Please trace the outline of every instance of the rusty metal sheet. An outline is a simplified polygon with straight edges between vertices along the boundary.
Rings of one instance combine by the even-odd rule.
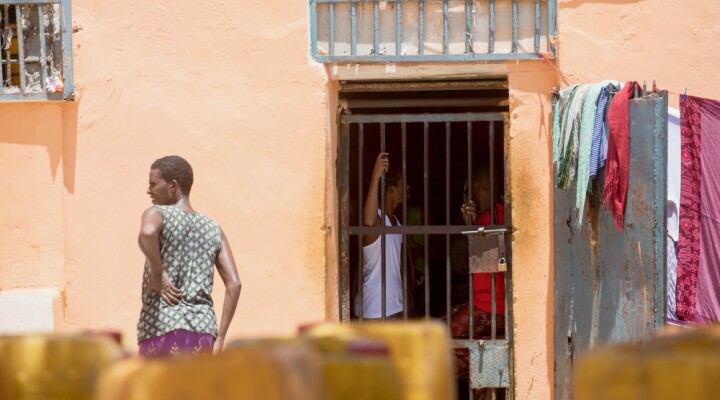
[[[630,158],[628,191],[626,205],[624,231],[621,235],[617,230],[608,213],[601,213],[599,224],[599,259],[601,287],[598,332],[598,342],[605,343],[642,340],[652,334],[664,323],[665,307],[665,244],[666,154],[667,108],[666,99],[646,97],[630,102]]]
[[[467,348],[469,352],[470,370],[470,383],[473,388],[508,388],[510,384],[509,349],[510,347],[508,340],[453,340],[453,348]]]
[[[632,100],[630,104],[630,153],[628,195],[626,204],[624,232],[618,231],[608,210],[602,207],[604,173],[600,174],[593,188],[593,195],[588,196],[582,225],[578,225],[574,190],[554,190],[554,347],[555,399],[572,399],[573,361],[580,355],[597,346],[609,343],[640,341],[652,334],[663,324],[665,311],[665,226],[667,106],[667,94],[663,93]]]

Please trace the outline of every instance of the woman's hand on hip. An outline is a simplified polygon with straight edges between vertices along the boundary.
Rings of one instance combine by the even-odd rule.
[[[160,278],[151,275],[148,283],[147,292],[153,291],[157,292],[166,303],[170,305],[175,305],[179,304],[182,297],[182,291],[173,285],[166,273],[164,271]]]

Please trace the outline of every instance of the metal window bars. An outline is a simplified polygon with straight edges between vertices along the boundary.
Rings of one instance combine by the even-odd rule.
[[[339,309],[341,321],[349,321],[354,314],[361,322],[368,317],[363,306],[365,295],[379,296],[380,319],[386,319],[397,311],[387,309],[389,277],[395,276],[391,270],[399,267],[399,274],[402,278],[403,301],[402,320],[409,317],[408,292],[409,269],[414,268],[413,263],[408,262],[408,247],[413,235],[419,235],[423,238],[424,267],[423,273],[424,318],[431,318],[431,304],[441,304],[448,330],[452,332],[452,295],[453,279],[450,250],[451,237],[464,233],[469,229],[499,232],[503,236],[508,230],[509,218],[504,218],[505,225],[501,225],[495,212],[490,212],[490,223],[485,226],[476,225],[477,221],[468,221],[468,225],[454,224],[451,212],[451,183],[463,178],[451,175],[465,171],[451,170],[451,164],[459,162],[467,171],[467,178],[472,177],[478,166],[473,166],[473,158],[487,166],[490,200],[500,194],[494,182],[496,131],[507,119],[507,113],[484,112],[480,113],[406,114],[345,114],[340,116],[340,132],[338,154],[338,192],[340,203]],[[499,276],[490,272],[490,328],[480,336],[475,335],[473,273],[467,273],[469,330],[466,337],[454,340],[454,347],[468,349],[470,368],[469,385],[473,388],[511,388],[511,346],[511,276],[509,271]],[[402,175],[402,225],[385,224],[384,196],[386,185],[394,183],[381,179],[379,194],[380,217],[383,223],[378,226],[365,226],[362,222],[362,212],[366,199],[367,174],[373,169],[366,162],[379,151],[384,152],[391,147],[395,149],[394,164],[400,166]],[[363,235],[379,235],[381,280],[380,287],[364,287],[365,269],[363,260]],[[423,221],[415,225],[408,223],[407,187],[411,173],[422,173],[422,198],[417,205],[424,213]],[[431,264],[439,267],[437,251],[432,264],[429,251],[431,246],[438,246],[441,241],[445,243],[444,263],[445,298],[431,298],[430,283],[437,275],[430,276]],[[444,209],[435,215],[444,215],[444,224],[429,224],[431,185],[433,191],[443,190]],[[399,262],[391,267],[386,255],[387,238],[394,235],[403,235],[403,247]],[[497,279],[504,279],[506,291],[502,324],[498,327],[495,285]],[[487,145],[487,156],[480,159],[473,151]],[[357,294],[352,302],[351,279],[356,279]],[[472,185],[467,184],[468,198],[473,198]],[[466,145],[467,161],[458,160],[453,157],[463,157]],[[353,202],[358,218],[350,216]],[[462,152],[451,152],[451,140],[455,143],[452,147]],[[430,241],[431,235],[445,240]],[[350,276],[353,266],[357,276]],[[443,177],[432,182],[431,177]],[[414,153],[413,160],[409,156],[410,151]],[[374,290],[369,295],[365,290]],[[428,140],[434,135],[434,141]]]
[[[311,32],[311,55],[318,62],[361,62],[475,61],[539,59],[538,51],[555,55],[554,39],[556,34],[556,9],[555,0],[393,0],[389,1],[371,0],[310,0]]]
[[[72,25],[70,0],[0,0],[0,75],[2,83],[0,87],[0,100],[72,100],[74,92],[72,62]]]

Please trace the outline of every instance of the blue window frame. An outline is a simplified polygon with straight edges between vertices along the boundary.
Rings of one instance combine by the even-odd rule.
[[[74,95],[72,56],[72,24],[70,0],[0,0],[0,85],[0,101],[47,100],[72,100]]]
[[[316,61],[361,63],[365,62],[480,61],[538,59],[540,51],[553,57],[555,53],[554,40],[556,33],[556,0],[310,0],[311,36],[311,55]]]

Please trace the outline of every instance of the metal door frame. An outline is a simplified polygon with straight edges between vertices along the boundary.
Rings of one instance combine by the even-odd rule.
[[[451,234],[460,234],[469,230],[500,229],[507,228],[506,238],[507,248],[506,258],[508,266],[505,275],[505,339],[495,339],[495,318],[493,314],[493,339],[472,339],[472,324],[470,331],[470,340],[453,340],[453,348],[468,348],[470,355],[470,384],[472,388],[506,388],[509,400],[514,398],[512,293],[512,274],[511,217],[508,158],[509,154],[509,121],[507,112],[399,114],[347,114],[342,111],[338,115],[338,149],[336,162],[340,233],[338,239],[338,297],[339,314],[341,322],[349,322],[351,313],[350,258],[351,235],[378,234],[383,238],[385,234],[424,234],[426,239],[425,254],[428,261],[427,234],[445,234],[447,244]],[[494,145],[494,127],[502,122],[504,142],[505,170],[504,182],[505,189],[505,225],[495,225],[494,215],[490,225],[430,225],[414,226],[350,226],[350,124],[358,124],[359,144],[358,153],[363,156],[363,124],[380,124],[381,152],[385,147],[385,124],[400,124],[402,139],[402,167],[403,189],[407,181],[406,170],[406,123],[423,123],[424,159],[424,199],[426,212],[428,207],[428,133],[430,124],[445,124],[446,160],[449,160],[451,126],[452,122],[467,122],[468,145],[472,143],[472,122],[488,122],[489,144]],[[362,157],[360,157],[359,202],[363,203]],[[407,293],[407,263],[403,255],[402,270],[405,293]],[[472,175],[472,146],[468,146],[468,176]],[[449,161],[446,161],[446,200],[449,196]],[[472,274],[469,274],[469,298],[472,305]],[[447,274],[450,274],[449,245],[447,251]],[[407,220],[407,206],[403,203],[403,221]],[[447,315],[450,316],[450,302],[446,301]],[[428,282],[426,278],[425,290],[428,294]],[[449,214],[449,199],[445,205]],[[407,319],[407,299],[404,308]],[[426,312],[428,307],[428,299],[426,295]],[[448,329],[451,318],[447,318]],[[449,278],[446,285],[451,286]],[[494,159],[490,156],[491,166]],[[492,296],[493,306],[496,299]],[[427,279],[428,267],[425,271]]]

